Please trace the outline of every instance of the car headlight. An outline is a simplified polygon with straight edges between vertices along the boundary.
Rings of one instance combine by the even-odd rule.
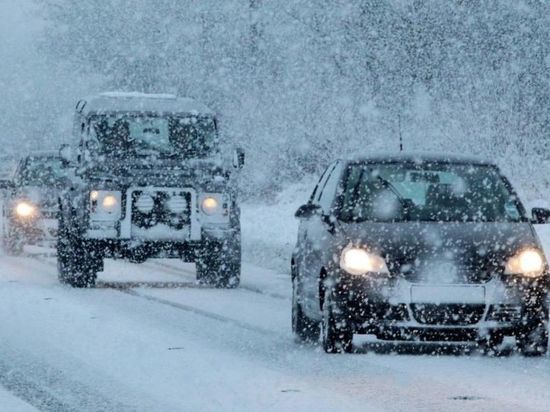
[[[25,201],[21,201],[16,204],[15,209],[16,214],[20,217],[25,218],[33,216],[37,211],[36,207],[30,203]]]
[[[201,209],[204,214],[211,216],[220,213],[221,209],[220,199],[211,195],[210,195],[203,198],[201,204]]]
[[[374,253],[369,252],[365,249],[354,247],[347,247],[342,252],[340,259],[340,267],[347,272],[354,275],[362,275],[369,272],[380,273],[389,273],[385,260],[380,256]]]
[[[544,257],[541,251],[535,248],[529,248],[523,250],[507,260],[504,274],[517,274],[529,277],[538,277],[543,275],[546,266]]]
[[[117,191],[93,190],[90,193],[90,209],[95,218],[107,217],[111,219],[119,217],[121,210],[121,193]]]

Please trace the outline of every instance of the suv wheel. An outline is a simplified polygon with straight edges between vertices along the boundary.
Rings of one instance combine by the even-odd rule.
[[[548,349],[549,336],[548,327],[548,312],[544,310],[544,315],[540,317],[537,321],[533,321],[531,325],[517,333],[516,338],[518,348],[524,356],[541,356],[546,354]]]
[[[62,223],[60,220],[60,229],[57,244],[57,255],[58,277],[60,282],[77,288],[94,287],[100,265],[95,261],[93,254],[85,245],[82,239],[75,235],[71,234],[67,228],[61,227]]]
[[[338,319],[334,310],[334,304],[332,300],[332,292],[327,291],[323,304],[322,313],[323,317],[322,324],[322,340],[323,348],[326,353],[339,353],[343,352],[348,353],[352,352],[353,347],[352,342],[353,336],[353,332],[349,327],[345,321],[341,321]]]
[[[240,282],[241,260],[240,247],[232,247],[224,242],[208,242],[196,261],[196,273],[197,279],[200,283],[220,288],[237,288]]]
[[[313,321],[304,314],[301,303],[301,292],[299,289],[298,275],[293,275],[292,284],[292,330],[294,334],[299,341],[307,342],[311,343],[318,342],[320,333],[320,329],[319,322]]]

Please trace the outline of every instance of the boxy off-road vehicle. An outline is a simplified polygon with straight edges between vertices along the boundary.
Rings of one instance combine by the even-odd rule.
[[[233,172],[244,165],[244,154],[240,149],[222,150],[216,116],[209,108],[189,98],[180,98],[170,95],[150,95],[134,93],[105,93],[77,103],[74,121],[74,146],[63,145],[59,152],[67,168],[74,172],[60,198],[59,238],[57,245],[59,281],[75,287],[93,286],[106,258],[124,258],[138,263],[152,257],[178,258],[196,263],[197,279],[202,283],[219,287],[235,287],[239,284],[241,263],[240,223]]]

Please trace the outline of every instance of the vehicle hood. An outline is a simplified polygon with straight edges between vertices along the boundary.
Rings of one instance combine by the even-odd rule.
[[[391,273],[404,275],[410,280],[416,282],[440,282],[447,283],[488,281],[495,273],[502,273],[506,260],[522,249],[528,247],[540,247],[538,239],[531,225],[527,222],[509,223],[455,223],[427,222],[370,223],[347,224],[341,225],[342,244],[360,245],[382,255],[385,259]]]
[[[147,186],[151,185],[172,186],[179,186],[183,184],[199,184],[214,180],[217,176],[219,181],[224,180],[229,174],[220,162],[214,160],[190,159],[186,160],[178,159],[147,159],[133,158],[131,159],[108,159],[101,163],[97,163],[86,172],[90,180],[110,180],[121,185]]]
[[[14,200],[24,199],[29,201],[43,209],[56,209],[58,206],[58,200],[61,189],[56,187],[46,186],[24,186],[17,189],[14,198]]]

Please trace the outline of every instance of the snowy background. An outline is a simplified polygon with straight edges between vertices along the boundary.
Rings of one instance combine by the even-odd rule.
[[[481,155],[497,160],[530,199],[543,198],[548,186],[547,148],[550,137],[550,3],[534,1],[463,1],[443,2],[420,0],[373,1],[327,0],[292,2],[281,0],[201,0],[110,0],[96,1],[64,0],[0,0],[0,90],[0,145],[16,153],[23,143],[29,148],[54,148],[70,139],[71,112],[78,98],[103,90],[135,90],[147,92],[173,92],[202,100],[220,113],[226,139],[246,149],[248,161],[244,173],[243,197],[273,203],[290,182],[311,181],[332,159],[355,153],[397,149],[400,132],[406,149],[448,151]]]
[[[401,134],[405,150],[444,151],[485,156],[498,162],[528,205],[550,206],[548,192],[550,165],[550,1],[313,0],[298,2],[271,0],[0,0],[0,163],[3,169],[5,155],[19,156],[29,150],[53,149],[70,140],[72,113],[77,99],[106,90],[178,93],[203,101],[219,113],[225,140],[246,150],[247,160],[241,179],[244,278],[238,290],[213,290],[196,287],[194,268],[179,261],[152,260],[141,265],[109,260],[95,290],[72,290],[58,284],[53,251],[0,259],[0,410],[327,410],[465,410],[549,410],[550,358],[528,359],[513,355],[491,358],[475,352],[422,349],[357,342],[359,355],[327,356],[317,347],[296,345],[290,331],[289,257],[296,238],[295,209],[306,200],[323,168],[335,158],[382,150],[397,150]],[[547,256],[550,252],[550,228],[538,227]]]

